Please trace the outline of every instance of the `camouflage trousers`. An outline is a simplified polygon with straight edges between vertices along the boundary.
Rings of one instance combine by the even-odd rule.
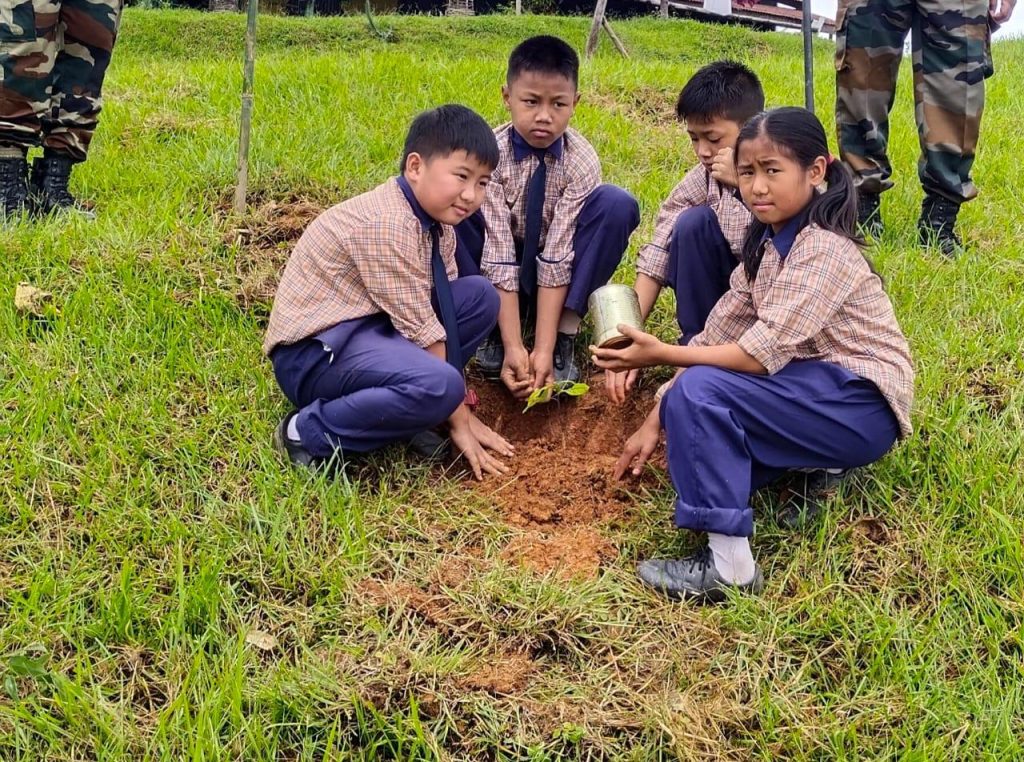
[[[860,190],[877,194],[892,187],[891,168],[887,153],[889,138],[889,113],[894,103],[898,72],[907,35],[911,34],[915,111],[921,151],[917,170],[924,191],[960,203],[978,195],[971,176],[984,102],[984,80],[993,73],[987,0],[839,0],[837,19],[837,88],[836,117],[841,157],[853,171]]]
[[[0,156],[20,154],[30,147],[40,145],[78,161],[84,160],[102,108],[101,88],[117,34],[123,0],[0,0]]]

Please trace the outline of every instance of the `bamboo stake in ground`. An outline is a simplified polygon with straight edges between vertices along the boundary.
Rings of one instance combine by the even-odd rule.
[[[613,44],[622,56],[629,59],[629,54],[625,47],[612,28],[606,17],[602,18],[602,26],[609,36]]]
[[[625,47],[613,30],[605,15],[608,0],[597,0],[590,30],[585,49],[585,57],[590,58],[596,49],[601,28],[604,28],[618,52],[628,59],[629,55]]]
[[[588,38],[585,49],[585,55],[587,58],[591,57],[596,49],[599,35],[607,4],[607,0],[597,0]]]
[[[258,4],[258,0],[248,0],[247,25],[245,35],[245,55],[243,73],[243,87],[241,99],[240,131],[239,144],[237,178],[233,207],[235,214],[240,215],[245,212],[248,177],[248,164],[253,104],[253,91],[255,44]]]

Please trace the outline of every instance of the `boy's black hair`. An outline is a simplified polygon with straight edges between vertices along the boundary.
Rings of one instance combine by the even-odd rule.
[[[496,168],[499,160],[499,149],[493,132],[485,120],[470,108],[456,104],[447,104],[423,112],[416,116],[409,128],[400,165],[400,172],[404,172],[409,154],[415,152],[427,161],[436,157],[446,157],[459,150],[463,150],[482,164],[492,169]]]
[[[509,85],[524,72],[560,75],[568,79],[574,88],[578,87],[579,58],[574,49],[562,39],[547,34],[529,38],[516,46],[509,57],[506,80]]]
[[[810,202],[801,213],[801,227],[810,224],[851,239],[861,247],[863,243],[856,233],[857,195],[852,175],[842,162],[833,158],[830,153],[824,128],[814,113],[800,107],[784,107],[761,113],[750,119],[740,131],[735,148],[737,159],[742,144],[761,135],[765,136],[784,153],[806,170],[823,156],[827,162],[825,180],[828,188],[823,192],[814,192]],[[764,254],[762,240],[768,226],[754,218],[747,230],[742,249],[742,262],[749,282],[754,282]]]
[[[742,64],[732,61],[723,60],[711,63],[698,70],[681,90],[676,107],[677,118],[681,120],[697,119],[704,122],[719,117],[733,121],[741,126],[749,119],[764,109],[764,94],[760,81],[754,72]]]

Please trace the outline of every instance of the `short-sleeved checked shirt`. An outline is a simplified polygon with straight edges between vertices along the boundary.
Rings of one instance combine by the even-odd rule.
[[[586,199],[601,182],[600,162],[592,145],[571,127],[547,152],[544,159],[547,165],[546,188],[537,265],[538,286],[549,287],[565,286],[570,282],[574,255],[574,237],[577,220]],[[493,173],[482,209],[486,232],[480,271],[502,290],[513,292],[519,289],[519,270],[516,254],[516,241],[522,243],[525,233],[527,187],[539,161],[532,149],[513,139],[513,126],[506,124],[495,129],[499,150],[499,163]]]
[[[291,254],[278,287],[263,348],[267,355],[279,344],[290,344],[318,334],[340,322],[379,313],[388,313],[397,332],[423,348],[447,338],[432,306],[431,237],[415,214],[394,177],[378,187],[326,210],[307,228]],[[441,252],[449,278],[457,277],[454,229],[441,224]]]
[[[912,433],[910,416],[914,374],[909,348],[881,282],[851,240],[809,224],[797,234],[788,254],[783,258],[769,237],[763,242],[764,254],[755,282],[749,282],[742,264],[731,275],[730,288],[709,314],[704,331],[692,339],[690,346],[719,346],[736,342],[773,375],[793,360],[817,360],[835,363],[876,385],[889,404],[899,422],[903,437]]]
[[[683,211],[696,206],[706,206],[712,209],[717,218],[723,234],[735,256],[740,257],[745,234],[752,218],[750,212],[738,196],[738,191],[715,180],[701,163],[686,174],[671,192],[661,206],[656,220],[653,240],[641,248],[638,254],[637,270],[664,285],[668,275],[669,244],[678,218]]]

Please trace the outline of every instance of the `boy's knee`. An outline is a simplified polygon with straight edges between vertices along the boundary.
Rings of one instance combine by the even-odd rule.
[[[437,406],[440,417],[438,423],[447,419],[458,407],[465,400],[466,390],[463,374],[448,363],[444,363],[442,369],[436,374],[437,392]]]
[[[678,377],[668,392],[671,396],[671,402],[689,407],[698,406],[718,397],[728,376],[728,371],[710,366],[694,366],[689,368]]]
[[[673,240],[681,240],[705,232],[709,226],[718,224],[714,211],[709,206],[695,206],[683,211],[678,217],[673,228]]]
[[[496,323],[500,304],[500,298],[496,289],[488,279],[481,275],[465,275],[452,282],[452,292],[456,300],[460,326],[464,326],[468,320],[474,326],[478,321]]]
[[[488,278],[481,275],[474,275],[465,277],[465,279],[482,316],[497,318],[500,305],[500,298],[497,290]]]
[[[640,224],[640,210],[638,201],[632,194],[620,187],[609,184],[603,184],[593,191],[598,194],[605,214],[609,216],[610,220],[617,224],[634,229]]]
[[[593,190],[587,201],[595,217],[605,223],[634,229],[639,225],[640,217],[639,203],[635,197],[623,188],[610,184],[602,184]]]

